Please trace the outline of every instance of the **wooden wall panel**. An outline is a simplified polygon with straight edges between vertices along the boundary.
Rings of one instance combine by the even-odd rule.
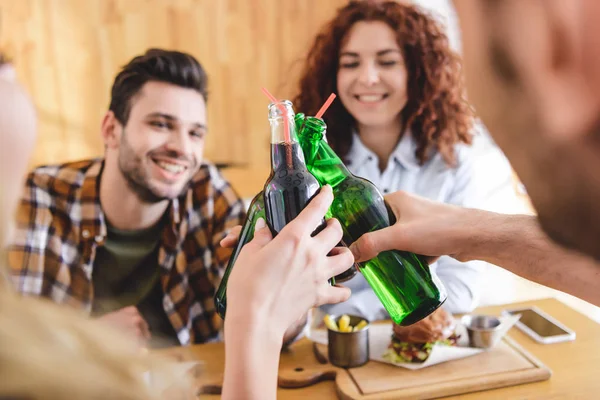
[[[214,162],[239,164],[237,168],[224,170],[241,195],[250,196],[259,190],[268,172],[268,140],[267,101],[259,90],[264,85],[278,97],[289,98],[294,92],[303,56],[318,29],[346,0],[0,0],[0,47],[14,59],[18,75],[36,103],[40,119],[38,144],[31,165],[61,162],[102,155],[103,149],[99,129],[101,119],[108,106],[110,86],[120,66],[150,47],[170,48],[188,52],[197,57],[207,70],[210,81],[209,116],[209,136],[207,140],[206,157]]]

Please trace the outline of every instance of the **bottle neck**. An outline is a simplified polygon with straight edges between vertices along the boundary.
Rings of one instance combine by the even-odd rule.
[[[296,116],[296,126],[304,126],[299,134],[300,141],[306,160],[306,164],[308,169],[317,179],[322,184],[328,184],[334,187],[336,186],[349,176],[353,176],[342,161],[325,140],[325,135],[326,126],[322,120],[312,117],[307,117],[304,121],[300,121],[298,116]]]
[[[276,144],[288,142],[298,143],[298,139],[296,129],[294,122],[294,112],[291,104],[288,100],[277,103],[271,103],[269,106],[269,120],[271,132],[271,144]]]
[[[294,113],[291,102],[286,100],[279,103],[272,103],[269,107],[269,118],[271,133],[271,165],[273,172],[282,168],[293,169],[306,169],[303,155],[299,145],[297,132],[294,120]]]

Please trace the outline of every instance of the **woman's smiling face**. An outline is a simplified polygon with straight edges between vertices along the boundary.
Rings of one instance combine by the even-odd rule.
[[[395,33],[387,23],[379,21],[356,22],[347,34],[340,50],[337,78],[337,89],[340,99],[345,107],[361,127],[386,126],[396,122],[407,102],[407,72],[403,57],[402,52],[397,42]]]

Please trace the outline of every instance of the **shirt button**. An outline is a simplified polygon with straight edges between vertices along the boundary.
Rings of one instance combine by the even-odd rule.
[[[85,229],[87,230],[83,230],[82,235],[83,237],[87,239],[88,238],[90,237],[90,233],[89,230]]]
[[[373,157],[372,156],[368,156],[367,160],[370,161],[374,160],[373,159]]]
[[[388,193],[389,191],[390,190],[386,188],[385,190],[384,188],[384,193]]]

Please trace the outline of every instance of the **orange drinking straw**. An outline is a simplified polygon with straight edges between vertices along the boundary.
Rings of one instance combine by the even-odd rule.
[[[289,124],[289,119],[287,111],[280,101],[275,98],[264,86],[261,90],[262,90],[265,95],[271,100],[271,102],[275,103],[279,109],[282,113],[283,118],[284,122],[284,136],[286,143],[291,143],[290,131]]]
[[[315,118],[319,118],[320,119],[330,106],[336,97],[335,93],[331,93],[327,100],[325,102],[321,107],[315,116]],[[302,131],[305,125],[306,117],[305,115],[304,121],[300,129],[300,131]]]
[[[322,116],[326,111],[332,103],[336,97],[336,96],[333,92],[328,98],[326,101],[319,110],[315,116],[317,118],[321,118]]]
[[[267,89],[263,87],[262,89],[261,87],[262,92],[268,97],[270,101],[274,103],[278,103],[279,102]]]

